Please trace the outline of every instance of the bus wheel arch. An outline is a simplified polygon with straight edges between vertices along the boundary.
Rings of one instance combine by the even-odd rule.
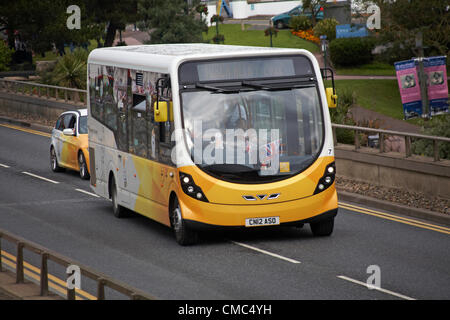
[[[198,232],[190,229],[186,224],[182,216],[181,209],[178,199],[175,192],[171,192],[169,200],[169,218],[171,227],[174,232],[177,243],[183,246],[190,245],[194,244],[198,242]]]

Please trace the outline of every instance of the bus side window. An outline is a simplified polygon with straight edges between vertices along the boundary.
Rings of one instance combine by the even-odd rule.
[[[147,134],[146,105],[146,99],[145,95],[137,94],[133,94],[133,102],[132,107],[129,112],[129,152],[141,157],[147,157]]]
[[[148,127],[147,134],[148,139],[147,140],[147,148],[148,150],[147,155],[147,159],[158,160],[159,136],[158,124],[154,120],[154,114],[153,105],[156,100],[156,95],[152,95],[148,94],[146,99],[147,107],[147,123]]]

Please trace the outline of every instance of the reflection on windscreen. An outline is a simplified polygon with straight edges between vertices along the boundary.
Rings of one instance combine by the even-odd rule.
[[[195,163],[206,170],[234,180],[244,179],[251,180],[260,177],[276,177],[282,175],[293,175],[307,168],[319,152],[323,138],[323,121],[316,86],[298,89],[273,91],[261,90],[229,94],[225,94],[208,91],[182,92],[184,126],[187,131],[187,144]]]

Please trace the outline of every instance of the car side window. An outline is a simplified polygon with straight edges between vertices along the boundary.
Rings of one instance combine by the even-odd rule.
[[[64,116],[60,116],[57,121],[55,125],[55,129],[58,130],[63,130],[63,127],[62,129],[64,121],[64,119],[63,121]]]
[[[76,119],[76,115],[74,114],[67,114],[64,116],[63,127],[61,130],[62,130],[70,128],[71,129],[75,129]]]

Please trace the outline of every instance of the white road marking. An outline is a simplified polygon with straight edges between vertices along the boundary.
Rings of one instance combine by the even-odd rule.
[[[231,242],[235,244],[249,249],[254,250],[267,255],[280,259],[296,264],[302,263],[301,262],[296,260],[279,255],[268,251],[251,246],[243,243],[232,241]]]
[[[99,198],[99,196],[93,193],[86,191],[82,189],[74,189],[77,191],[93,196]]]
[[[27,172],[22,172],[22,173],[39,179],[49,182],[56,184],[59,184],[59,182],[49,179],[48,179],[44,177]]]
[[[10,166],[2,164],[0,164],[0,167],[9,168],[10,168]]]
[[[389,290],[378,287],[368,285],[368,284],[351,278],[344,276],[340,275],[342,276],[336,276],[339,278],[344,280],[349,281],[353,283],[358,284],[365,287],[369,289],[377,290],[381,292],[385,293],[398,297],[402,299],[409,300],[416,300],[416,299],[397,293]]]

